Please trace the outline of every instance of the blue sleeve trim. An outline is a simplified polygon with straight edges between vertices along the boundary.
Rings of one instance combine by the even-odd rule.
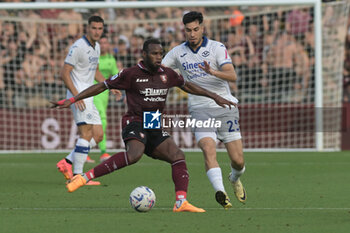
[[[232,64],[232,62],[226,62],[224,63],[223,63],[219,66],[221,67],[226,64]]]
[[[74,67],[74,65],[70,63],[66,62],[63,63],[66,64],[73,66],[71,67]]]

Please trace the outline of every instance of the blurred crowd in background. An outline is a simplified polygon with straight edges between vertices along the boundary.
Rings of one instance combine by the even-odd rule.
[[[103,17],[106,22],[105,32],[110,40],[110,53],[115,56],[119,70],[136,64],[141,58],[141,52],[143,41],[149,37],[159,38],[162,42],[166,53],[175,46],[181,44],[185,39],[181,19],[183,14],[190,10],[201,11],[204,15],[205,32],[207,37],[225,43],[238,75],[238,82],[230,83],[232,93],[240,99],[241,103],[283,102],[304,103],[313,102],[314,92],[314,67],[315,61],[313,8],[296,8],[266,7],[185,8],[123,9],[104,9],[92,10],[88,9],[70,10],[61,9],[27,10],[23,11],[13,10],[0,10],[0,107],[38,107],[47,105],[46,99],[58,99],[65,96],[65,88],[60,78],[60,71],[70,45],[84,34],[84,26],[81,22],[86,19],[92,14],[97,14]],[[348,31],[336,33],[346,36],[345,62],[343,71],[344,79],[344,91],[343,100],[350,103],[350,27]],[[334,12],[325,10],[322,24],[332,25]],[[178,92],[178,98],[186,98],[185,94]],[[350,17],[344,19],[350,25]],[[4,2],[17,2],[12,0]]]

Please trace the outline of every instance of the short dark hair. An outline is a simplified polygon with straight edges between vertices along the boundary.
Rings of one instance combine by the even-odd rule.
[[[203,16],[201,12],[194,11],[190,11],[192,12],[189,12],[184,15],[182,20],[184,25],[187,25],[185,24],[190,23],[194,21],[198,20],[198,21],[200,25],[203,21]]]
[[[161,44],[160,40],[159,40],[155,38],[150,38],[146,40],[143,45],[143,51],[148,52],[149,46],[151,44],[158,44],[162,45]]]
[[[88,22],[89,26],[92,22],[96,22],[101,23],[104,25],[104,21],[102,17],[96,15],[92,15],[94,16],[89,17]]]

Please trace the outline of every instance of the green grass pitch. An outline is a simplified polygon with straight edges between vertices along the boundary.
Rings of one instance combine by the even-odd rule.
[[[216,203],[213,190],[206,176],[201,153],[186,153],[187,164],[190,175],[188,199],[192,204],[206,209],[207,213],[172,213],[174,201],[174,187],[172,183],[170,165],[144,156],[139,163],[98,179],[104,185],[97,187],[84,187],[73,193],[67,193],[63,176],[56,171],[55,164],[65,154],[0,154],[0,233],[36,233],[40,232],[55,233],[103,233],[107,232],[130,233],[138,232],[191,233],[201,232],[215,233],[238,232],[251,233],[259,232],[274,233],[300,232],[311,233],[350,233],[350,152],[319,153],[313,152],[263,153],[245,153],[247,171],[241,179],[247,191],[248,201],[244,206],[236,200],[227,179],[229,171],[228,157],[223,153],[219,153],[218,157],[223,173],[226,190],[231,198],[234,207],[227,212]],[[139,213],[131,209],[128,198],[132,189],[141,185],[146,185],[153,189],[157,198],[155,207],[149,213]],[[84,169],[91,168],[95,165],[87,164]],[[92,155],[96,160],[99,155]]]

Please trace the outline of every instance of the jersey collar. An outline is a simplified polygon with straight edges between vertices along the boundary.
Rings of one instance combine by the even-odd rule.
[[[83,38],[87,44],[93,48],[95,47],[90,43],[90,42],[85,35],[81,38]]]
[[[148,72],[151,73],[148,69],[144,66],[143,61],[140,61],[138,64],[138,66],[139,68]],[[159,73],[160,72],[164,72],[164,69],[162,67],[158,67],[160,68],[156,71]]]
[[[189,46],[187,47],[194,53],[197,53],[201,47],[206,47],[206,46],[208,43],[208,38],[204,36],[203,35],[203,40],[201,45],[195,50],[192,49],[189,45],[189,44],[188,40],[185,44],[185,46]]]

